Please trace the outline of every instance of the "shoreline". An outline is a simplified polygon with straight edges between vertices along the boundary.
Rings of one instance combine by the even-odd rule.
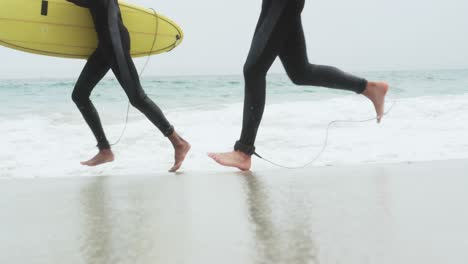
[[[31,179],[38,180],[54,180],[63,179],[74,180],[94,178],[108,178],[117,177],[121,178],[132,177],[142,178],[151,177],[174,177],[186,175],[195,175],[199,174],[210,175],[226,174],[241,175],[245,175],[258,173],[265,174],[271,173],[276,174],[284,172],[295,172],[315,170],[334,170],[370,169],[381,168],[391,169],[392,167],[409,166],[425,166],[437,163],[444,163],[467,164],[468,169],[468,159],[459,158],[461,159],[420,160],[410,161],[380,162],[370,163],[344,163],[315,165],[311,165],[304,168],[294,169],[288,169],[277,167],[271,165],[271,168],[265,168],[258,170],[253,169],[253,170],[245,172],[240,171],[233,168],[225,167],[216,164],[220,169],[219,171],[207,169],[208,170],[182,170],[176,173],[172,173],[161,171],[156,172],[153,176],[149,173],[132,175],[125,174],[99,175],[73,176],[59,176],[41,177],[37,176],[25,177],[6,177],[0,176],[0,184],[2,181],[17,180],[22,180],[26,181]],[[267,162],[258,160],[257,163],[261,162],[268,164]],[[211,160],[207,161],[214,164]]]

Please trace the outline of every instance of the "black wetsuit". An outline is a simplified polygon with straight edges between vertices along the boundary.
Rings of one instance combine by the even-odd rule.
[[[248,57],[244,67],[245,91],[243,126],[240,140],[236,142],[235,149],[251,156],[255,151],[254,143],[264,110],[265,102],[266,74],[275,60],[279,56],[290,79],[298,85],[321,86],[331,88],[353,91],[361,94],[367,86],[367,80],[353,76],[333,67],[310,64],[308,60],[304,35],[301,19],[301,14],[304,7],[304,0],[263,0],[262,11],[255,32]]]
[[[135,67],[130,54],[130,39],[128,31],[123,23],[117,0],[69,0],[79,6],[89,8],[94,22],[99,42],[97,48],[89,58],[75,86],[72,97],[97,140],[99,149],[109,149],[110,146],[102,127],[99,116],[89,97],[93,89],[111,68],[128,97],[131,104],[143,113],[166,137],[173,133],[174,129],[167,120],[160,109],[146,94],[141,86],[138,73]]]

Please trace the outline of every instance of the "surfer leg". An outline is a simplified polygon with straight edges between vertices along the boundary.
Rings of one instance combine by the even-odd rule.
[[[289,38],[291,28],[294,26],[294,18],[298,16],[303,8],[304,2],[300,0],[286,1],[270,1],[263,7],[268,9],[262,11],[260,25],[258,25],[247,60],[244,66],[245,92],[243,118],[243,125],[240,139],[235,146],[235,151],[240,151],[248,155],[252,155],[255,151],[254,145],[261,120],[263,115],[265,102],[266,74],[276,58],[280,53]]]
[[[147,95],[143,89],[140,83],[139,77],[134,65],[130,57],[128,57],[128,67],[130,71],[131,80],[124,80],[121,76],[121,71],[118,66],[114,65],[112,69],[117,79],[127,95],[131,105],[138,109],[142,113],[161,131],[164,136],[169,136],[173,133],[174,129],[167,119],[161,110]]]
[[[90,99],[91,92],[97,84],[105,75],[110,70],[110,66],[103,55],[99,50],[96,50],[89,58],[79,77],[72,94],[72,99],[75,103],[83,116],[88,125],[91,129],[98,143],[97,145],[100,150],[105,149],[110,149],[109,143],[106,137],[97,111]]]
[[[114,0],[108,2],[108,16],[109,40],[110,46],[107,46],[107,53],[111,62],[111,68],[128,97],[131,104],[140,111],[166,136],[170,136],[174,130],[173,126],[169,123],[159,107],[147,96],[140,83],[139,76],[130,54],[131,42],[129,32],[122,23],[121,19],[120,10],[118,6]]]
[[[130,52],[130,41],[128,33],[126,30],[122,30],[121,33],[124,58],[120,58],[120,61],[124,61],[127,63],[126,67],[119,67],[122,65],[118,63],[119,58],[113,58],[112,70],[123,88],[128,97],[131,104],[141,112],[161,131],[164,136],[168,137],[175,150],[175,161],[174,165],[170,170],[171,172],[175,172],[181,167],[186,155],[190,149],[190,144],[175,132],[174,127],[169,122],[161,110],[147,95],[143,89],[140,82],[138,73],[131,57]],[[121,52],[118,52],[116,56]],[[122,72],[128,70],[128,72]]]
[[[304,34],[300,15],[294,20],[294,27],[292,27],[287,40],[279,55],[286,71],[292,82],[298,85],[302,85],[319,86],[338,89],[353,91],[357,93],[361,93],[365,90],[367,83],[366,79],[359,78],[344,72],[335,67],[310,64],[308,59]]]
[[[336,89],[346,90],[355,92],[359,94],[363,94],[373,102],[377,113],[378,122],[384,113],[384,98],[388,90],[388,85],[383,82],[369,82],[366,80],[344,72],[338,68],[327,66],[310,64],[308,59],[304,34],[300,15],[296,17],[294,26],[292,29],[287,41],[284,46],[279,55],[288,75],[294,84],[298,85],[319,86]]]
[[[290,19],[295,10],[288,7],[287,0],[283,6],[270,2],[264,4],[260,18],[244,68],[245,90],[242,130],[240,140],[236,142],[233,152],[225,153],[210,153],[209,156],[221,165],[235,167],[241,170],[249,170],[251,166],[251,156],[255,151],[254,145],[259,126],[263,115],[265,104],[266,76],[269,69],[275,60],[282,48],[287,38],[290,25],[291,27]]]
[[[96,156],[89,160],[81,163],[83,165],[94,166],[108,162],[114,161],[114,156],[110,148],[109,142],[106,137],[97,111],[90,99],[90,95],[92,91],[97,84],[105,75],[110,70],[110,65],[101,51],[98,48],[89,58],[76,84],[72,94],[72,99],[77,106],[86,122],[92,131],[97,141],[97,147],[99,148],[99,152]]]

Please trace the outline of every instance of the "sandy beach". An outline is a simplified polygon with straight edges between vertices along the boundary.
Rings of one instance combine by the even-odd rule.
[[[0,181],[0,263],[232,263],[426,263],[465,263],[468,259],[468,238],[465,231],[468,227],[467,159],[434,162],[313,168],[302,170],[277,170],[243,173],[204,173],[188,172],[176,175],[133,175],[113,177],[6,179]]]

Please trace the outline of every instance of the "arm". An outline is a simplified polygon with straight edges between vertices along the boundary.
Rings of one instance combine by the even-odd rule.
[[[69,2],[73,3],[78,6],[86,8],[89,8],[90,6],[89,0],[66,0]]]

